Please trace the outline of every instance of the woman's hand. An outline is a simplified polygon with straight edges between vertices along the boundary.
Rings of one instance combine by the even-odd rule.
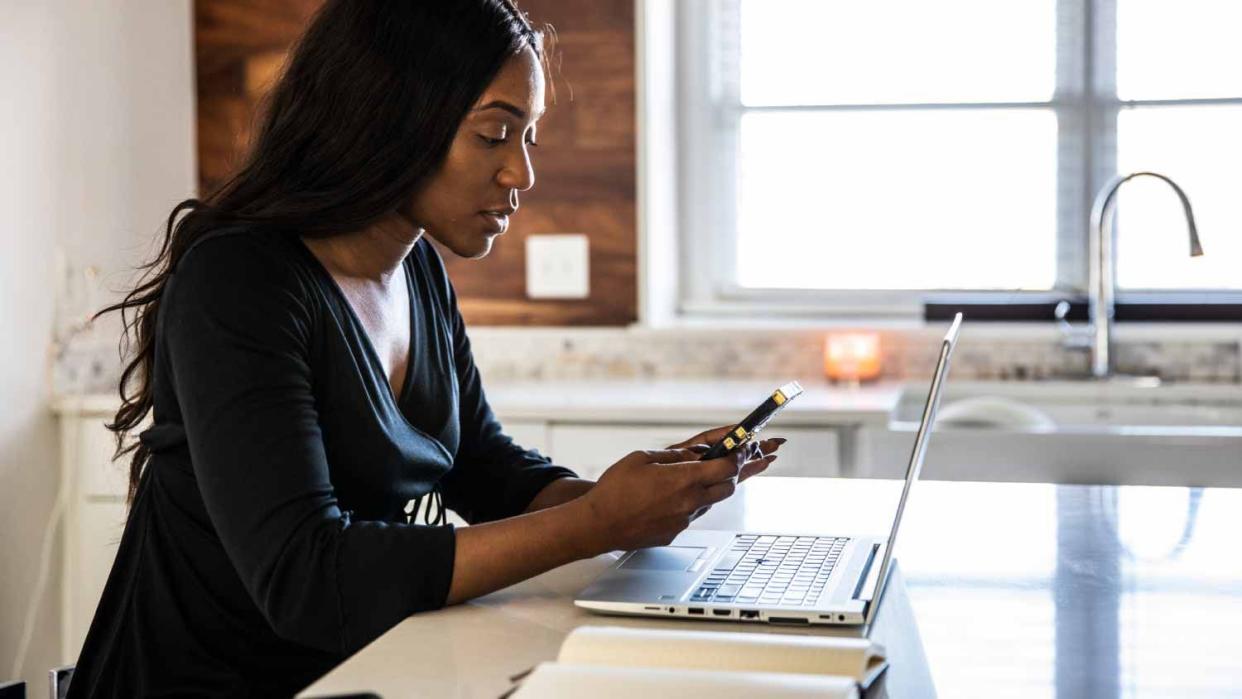
[[[786,440],[778,437],[754,443],[727,456],[709,461],[700,461],[701,455],[734,427],[729,425],[708,430],[664,450],[633,452],[610,467],[590,490],[580,498],[590,520],[594,552],[634,549],[668,544],[695,519],[707,512],[713,504],[732,496],[739,482],[764,471],[777,457],[776,452]]]
[[[677,448],[665,450],[633,452],[610,467],[591,490],[578,500],[586,509],[594,545],[590,547],[595,553],[666,545],[688,526],[697,512],[732,495],[744,463],[744,457],[740,452],[709,461],[699,461],[701,449]]]
[[[762,471],[773,459],[783,439],[762,440],[756,453],[745,450],[711,461],[698,460],[708,447],[726,434],[731,427],[722,427],[699,434],[667,450],[634,452],[610,467],[593,487],[590,482],[564,478],[559,495],[549,494],[545,506],[519,516],[457,529],[453,575],[446,603],[453,604],[482,595],[566,563],[608,551],[666,545],[713,504],[733,495],[737,482]],[[576,497],[562,497],[585,490]]]
[[[777,437],[756,442],[752,441],[738,451],[745,454],[743,464],[737,480],[740,482],[767,469],[778,457],[775,452],[788,440]],[[734,425],[727,425],[708,430],[668,448],[688,448],[703,453],[734,429]],[[694,513],[692,519],[697,519],[710,510],[711,506],[707,505]]]
[[[778,458],[776,452],[787,440],[779,437],[751,442],[744,449],[749,449],[744,463],[738,477],[738,483],[763,471]],[[685,441],[669,446],[668,449],[693,449],[702,453],[707,451],[710,447],[729,433],[735,426],[727,425],[705,431]]]

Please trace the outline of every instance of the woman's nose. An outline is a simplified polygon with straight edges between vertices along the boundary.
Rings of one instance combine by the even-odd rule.
[[[535,181],[535,177],[527,146],[522,146],[513,157],[507,159],[497,176],[498,183],[505,188],[526,191],[533,187]]]

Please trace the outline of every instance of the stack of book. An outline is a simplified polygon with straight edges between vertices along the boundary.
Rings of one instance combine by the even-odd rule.
[[[754,633],[583,626],[570,633],[562,645],[556,662],[544,662],[519,679],[520,683],[510,695],[515,699],[554,699],[589,696],[602,699],[638,697],[684,697],[690,699],[728,699],[759,696],[783,698],[818,697],[858,697],[888,668],[883,648],[866,639]]]

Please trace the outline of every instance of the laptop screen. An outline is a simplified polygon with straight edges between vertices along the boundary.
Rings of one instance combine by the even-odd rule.
[[[957,313],[942,342],[939,358],[932,380],[908,466],[905,480],[880,568],[874,595],[868,609],[866,623],[870,624],[879,605],[882,590],[885,584],[899,528],[912,485],[919,477],[923,464],[929,436],[933,426],[940,399],[941,388],[947,374],[952,353],[956,343],[963,317],[961,313]]]

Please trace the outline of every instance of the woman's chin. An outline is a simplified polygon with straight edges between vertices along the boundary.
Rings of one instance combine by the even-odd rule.
[[[449,241],[441,240],[439,241],[459,258],[476,259],[487,256],[492,248],[495,235],[472,236],[467,239],[461,239]]]
[[[489,235],[478,245],[472,251],[461,256],[476,259],[483,258],[489,254],[492,248],[495,236]]]

